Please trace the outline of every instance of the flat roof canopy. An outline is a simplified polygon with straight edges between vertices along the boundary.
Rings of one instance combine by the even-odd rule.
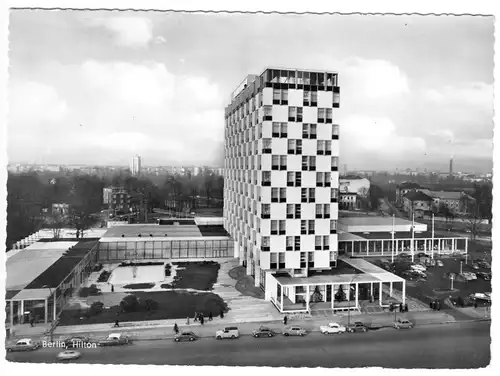
[[[406,280],[377,266],[363,259],[351,259],[342,257],[338,259],[344,262],[359,271],[359,274],[355,273],[335,274],[328,273],[322,274],[319,273],[315,275],[308,277],[274,276],[275,279],[282,285],[288,286],[301,285],[341,284],[356,283],[404,282]]]
[[[362,233],[356,232],[352,232],[350,233],[345,233],[356,238],[350,238],[344,235],[339,236],[339,241],[366,240],[391,240],[393,235],[389,232]],[[432,232],[427,231],[425,232],[415,232],[413,237],[417,240],[428,239],[432,239]],[[395,240],[411,240],[412,235],[411,232],[396,232],[394,236]],[[465,239],[468,237],[452,236],[446,236],[438,235],[434,234],[434,239]]]
[[[148,240],[148,238],[192,238],[215,237],[229,237],[229,235],[223,227],[222,225],[159,225],[150,224],[146,225],[130,225],[114,226],[108,229],[101,239],[112,238],[143,238],[138,240]]]

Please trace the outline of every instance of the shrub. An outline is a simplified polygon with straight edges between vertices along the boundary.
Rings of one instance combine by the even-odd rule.
[[[171,275],[171,264],[167,263],[166,265],[165,263],[165,276],[167,277]]]
[[[98,272],[102,270],[103,269],[103,265],[101,264],[98,264],[94,265],[94,266],[92,270],[94,272]]]
[[[153,311],[158,309],[158,302],[150,298],[145,301],[145,304],[147,311]]]
[[[92,304],[89,311],[90,315],[93,316],[100,314],[104,309],[104,303],[99,301],[97,301],[93,303]]]
[[[93,284],[89,287],[84,287],[79,290],[79,296],[82,297],[95,296],[102,295],[102,293],[100,289],[94,284]]]
[[[98,278],[97,282],[107,282],[111,275],[111,272],[104,269]]]
[[[155,283],[138,283],[136,284],[131,284],[123,286],[123,288],[128,289],[149,289],[154,287],[155,285]]]
[[[124,297],[120,303],[121,309],[125,312],[135,312],[139,310],[139,301],[136,296],[131,294]]]

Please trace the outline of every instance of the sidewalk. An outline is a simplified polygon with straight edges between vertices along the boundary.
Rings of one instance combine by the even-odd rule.
[[[71,336],[87,336],[93,339],[101,338],[112,332],[123,332],[135,340],[167,339],[173,337],[173,324],[176,322],[181,330],[189,330],[201,337],[214,337],[216,331],[226,326],[238,326],[242,335],[247,335],[261,325],[265,325],[280,332],[284,327],[282,320],[265,320],[248,322],[235,322],[226,318],[222,319],[218,317],[211,321],[207,321],[203,326],[197,322],[186,325],[186,320],[167,320],[151,322],[133,323],[122,323],[120,328],[113,328],[111,324],[58,327],[54,332],[52,340],[61,340]],[[409,319],[417,325],[452,323],[456,321],[451,315],[441,312],[429,311],[431,312],[420,312],[396,313],[396,317],[404,317]],[[337,315],[330,317],[317,317],[301,320],[289,320],[288,325],[298,325],[309,331],[319,331],[319,326],[334,322],[344,325],[348,323],[349,319],[347,315]],[[380,314],[354,314],[350,316],[350,322],[361,321],[366,324],[389,327],[394,320],[394,313],[382,313]],[[47,340],[48,336],[43,336],[40,340]]]

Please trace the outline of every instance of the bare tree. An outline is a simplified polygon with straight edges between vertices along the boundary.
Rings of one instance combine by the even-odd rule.
[[[66,223],[65,218],[58,212],[56,212],[51,215],[46,217],[45,223],[47,227],[51,229],[52,231],[53,238],[56,239],[60,238],[62,230]]]
[[[471,240],[475,240],[477,236],[479,233],[481,223],[483,219],[481,218],[478,205],[473,205],[472,215],[469,216],[468,219],[467,229],[470,231],[471,235]]]

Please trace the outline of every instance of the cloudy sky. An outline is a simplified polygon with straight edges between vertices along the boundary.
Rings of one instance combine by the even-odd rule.
[[[9,163],[27,162],[69,164],[127,164],[133,154],[140,154],[147,165],[184,164],[220,164],[222,152],[224,112],[231,93],[248,73],[259,74],[268,66],[338,71],[341,90],[341,107],[333,116],[341,128],[341,163],[352,169],[428,168],[446,170],[450,156],[454,156],[456,169],[489,171],[492,165],[493,105],[493,17],[255,15],[128,12],[13,11],[10,16],[9,37],[10,58],[8,148]]]

